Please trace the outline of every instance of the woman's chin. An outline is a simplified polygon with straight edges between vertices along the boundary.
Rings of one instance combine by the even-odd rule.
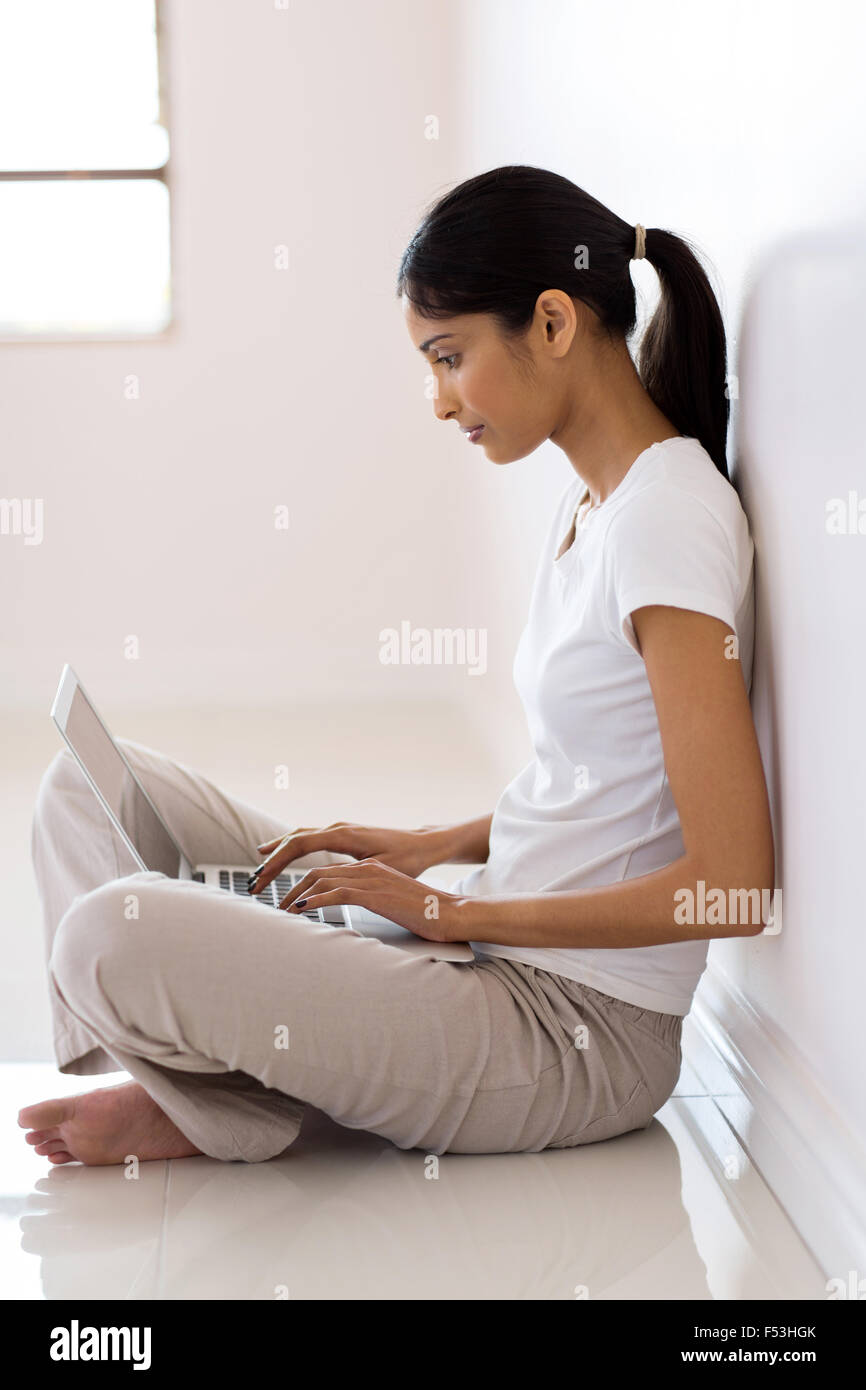
[[[531,455],[539,445],[535,443],[525,443],[516,444],[512,441],[509,445],[508,440],[501,440],[496,436],[491,434],[486,426],[476,445],[472,446],[481,449],[489,461],[499,465],[503,465],[518,461]]]
[[[480,443],[485,452],[486,457],[492,462],[503,465],[518,461],[531,455],[540,446],[535,444],[520,446],[501,446],[497,447],[496,443],[485,442],[483,436]]]

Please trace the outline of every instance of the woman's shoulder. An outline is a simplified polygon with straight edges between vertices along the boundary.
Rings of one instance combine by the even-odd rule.
[[[609,528],[611,538],[625,539],[639,532],[651,532],[661,541],[673,540],[685,529],[694,532],[722,530],[733,548],[749,551],[751,543],[748,520],[735,487],[722,474],[700,441],[687,435],[659,442],[632,488],[625,491],[611,514]]]

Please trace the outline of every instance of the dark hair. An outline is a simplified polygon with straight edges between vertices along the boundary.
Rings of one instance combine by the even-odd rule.
[[[636,326],[636,297],[629,266],[635,250],[635,228],[567,178],[541,168],[507,164],[462,182],[429,207],[401,259],[397,280],[397,297],[406,295],[420,316],[433,319],[476,313],[491,314],[509,340],[521,337],[531,322],[538,294],[554,287],[587,304],[599,318],[601,331],[611,337],[628,337]],[[697,438],[727,480],[726,441],[729,410],[725,333],[721,312],[708,278],[688,241],[666,229],[648,228],[644,253],[659,275],[660,300],[645,330],[635,364],[649,397],[682,434]],[[576,269],[576,252],[586,248],[586,264]]]

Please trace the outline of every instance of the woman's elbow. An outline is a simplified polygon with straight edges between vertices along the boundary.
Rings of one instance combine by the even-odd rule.
[[[702,890],[707,906],[707,922],[714,926],[713,937],[753,937],[761,934],[770,919],[775,888],[775,859],[772,836],[765,843],[753,844],[735,858],[731,856],[721,863],[716,859],[702,858],[696,868],[699,896]]]

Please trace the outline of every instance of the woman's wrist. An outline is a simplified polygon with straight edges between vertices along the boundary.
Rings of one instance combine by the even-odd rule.
[[[446,863],[483,862],[487,858],[489,847],[487,832],[490,817],[485,817],[473,822],[444,825],[427,825],[419,827],[418,832],[423,838],[431,855],[430,866]]]
[[[418,828],[417,833],[425,845],[425,857],[429,858],[428,867],[449,862],[454,851],[455,845],[455,837],[454,832],[457,827],[445,825],[426,825]]]
[[[443,914],[445,930],[443,939],[452,942],[467,942],[473,940],[473,929],[479,921],[478,906],[483,900],[461,895],[449,895],[447,906]]]

